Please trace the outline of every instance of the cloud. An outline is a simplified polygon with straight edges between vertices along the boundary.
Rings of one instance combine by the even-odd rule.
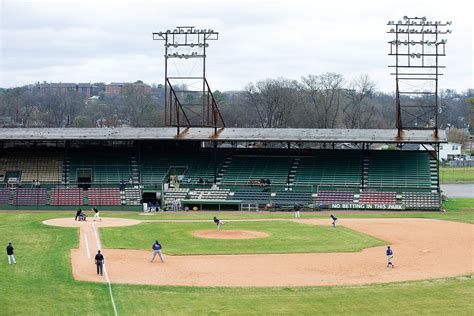
[[[472,21],[469,13],[467,1],[461,1],[455,6],[448,6],[439,1],[432,1],[429,6],[406,0],[389,3],[384,1],[364,0],[353,2],[334,0],[328,2],[304,1],[172,1],[63,1],[55,0],[23,1],[3,0],[0,7],[1,25],[0,86],[7,87],[22,85],[44,80],[68,82],[127,81],[143,80],[150,83],[163,83],[163,42],[152,40],[151,33],[173,28],[178,25],[194,25],[200,28],[212,28],[220,32],[218,41],[212,42],[208,52],[208,78],[213,89],[228,90],[241,89],[249,82],[271,77],[299,78],[310,73],[336,72],[342,74],[348,80],[363,73],[368,73],[382,91],[394,90],[394,80],[386,66],[394,61],[387,55],[388,47],[387,20],[397,20],[407,13],[442,20],[453,20],[454,33],[448,38],[448,56],[441,59],[447,68],[440,82],[442,87],[463,90],[472,87]]]

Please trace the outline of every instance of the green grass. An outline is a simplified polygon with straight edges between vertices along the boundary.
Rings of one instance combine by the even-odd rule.
[[[379,314],[396,315],[472,315],[474,311],[474,280],[472,276],[447,279],[350,287],[245,288],[212,288],[123,285],[112,285],[119,315],[257,315],[280,314],[307,315],[332,315],[336,314],[359,315]],[[69,254],[71,248],[78,247],[78,229],[51,227],[40,224],[43,219],[70,216],[68,213],[12,213],[0,213],[0,245],[5,245],[12,240],[16,250],[17,265],[7,266],[5,253],[0,259],[0,302],[2,315],[113,315],[107,285],[74,281],[71,275]],[[459,202],[455,207],[464,208]],[[95,268],[91,262],[91,270]]]
[[[78,247],[78,230],[65,228],[46,226],[40,222],[45,219],[55,217],[55,214],[35,213],[0,213],[0,245],[6,246],[8,242],[12,242],[15,250],[16,265],[7,265],[6,255],[3,250],[0,262],[1,269],[0,278],[0,295],[1,315],[42,315],[92,314],[97,310],[111,311],[111,305],[107,289],[104,285],[91,283],[75,282],[72,277],[68,249]],[[78,304],[78,301],[87,301],[89,304]],[[92,261],[91,269],[95,268]]]
[[[451,167],[441,167],[440,170],[440,182],[443,183],[469,182],[474,182],[474,167],[461,167],[457,168]]]
[[[119,306],[119,314],[129,315],[133,314],[148,315],[158,314],[165,315],[310,315],[472,315],[474,311],[474,281],[471,276],[464,277],[429,281],[397,283],[354,287],[316,287],[282,288],[201,288],[134,286],[126,286],[118,285],[114,287]]]
[[[375,246],[384,245],[385,243],[370,236],[342,227],[335,229],[330,226],[323,226],[307,225],[284,221],[231,222],[224,225],[222,230],[248,230],[270,233],[269,237],[264,238],[237,240],[211,239],[194,237],[191,233],[196,230],[215,230],[215,224],[210,221],[206,223],[145,223],[132,226],[101,229],[101,237],[104,247],[111,248],[143,249],[149,250],[155,239],[159,239],[163,246],[164,253],[171,255],[222,254],[257,253],[290,253],[313,252],[352,252]]]
[[[425,212],[427,211],[417,212],[406,211],[400,212],[389,212],[371,211],[367,212],[357,211],[345,212],[337,211],[333,212],[341,217],[348,218],[421,218],[451,220],[474,223],[474,198],[454,198],[444,203],[444,208],[447,212]],[[108,216],[137,219],[144,220],[144,219],[163,220],[211,220],[214,215],[227,220],[238,219],[290,219],[294,218],[293,212],[227,212],[223,213],[217,212],[161,212],[148,216],[144,216],[137,212],[115,212],[111,213],[105,212],[101,212],[101,216]],[[328,212],[302,212],[302,218],[324,218],[330,221]]]

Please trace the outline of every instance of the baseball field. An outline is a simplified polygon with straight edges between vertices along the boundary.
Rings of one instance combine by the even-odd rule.
[[[168,315],[267,314],[389,314],[470,315],[474,313],[473,247],[474,199],[453,199],[445,204],[446,213],[405,212],[340,212],[338,227],[332,228],[328,213],[302,213],[302,220],[294,220],[291,213],[221,213],[217,216],[228,221],[217,234],[211,217],[219,213],[161,213],[148,216],[130,212],[101,212],[102,222],[93,223],[91,219],[84,223],[73,222],[73,212],[0,212],[0,244],[14,243],[17,264],[8,266],[5,252],[0,264],[0,299],[2,314],[9,315],[115,315],[129,315],[162,314]],[[106,260],[107,277],[96,276],[93,257],[99,247],[103,250]],[[165,262],[150,262],[152,243],[157,238],[162,243]],[[393,246],[395,269],[386,268],[385,249],[388,244]]]

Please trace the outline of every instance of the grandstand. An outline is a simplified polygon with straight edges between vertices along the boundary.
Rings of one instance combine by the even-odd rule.
[[[395,130],[340,130],[256,129],[222,129],[217,134],[213,128],[191,128],[177,136],[174,128],[72,129],[3,129],[0,138],[2,149],[0,156],[0,205],[4,208],[18,208],[34,206],[38,208],[67,208],[73,206],[95,206],[119,209],[139,209],[145,194],[153,200],[158,195],[158,203],[169,209],[175,200],[186,201],[206,201],[207,208],[215,205],[219,208],[238,203],[274,209],[289,209],[297,202],[306,208],[321,209],[336,203],[348,203],[378,205],[402,205],[407,209],[431,210],[440,208],[438,169],[436,157],[436,145],[446,140],[442,131],[437,139],[428,131],[405,131],[403,139],[397,138]],[[372,148],[374,144],[394,144],[411,143],[430,145],[434,150],[417,151],[383,150]]]
[[[325,185],[330,186],[354,187],[358,188],[360,184],[362,173],[362,166],[361,162],[362,156],[361,152],[350,150],[317,150],[313,156],[299,158],[293,182],[296,184]]]
[[[96,152],[86,151],[84,152],[74,152],[70,153],[65,162],[66,176],[66,182],[68,185],[75,184],[83,184],[88,186],[92,183],[96,184],[115,185],[120,183],[120,181],[128,181],[131,176],[133,179],[132,162],[132,157],[125,152],[118,151],[112,154],[109,152]]]
[[[15,178],[24,183],[31,183],[34,181],[38,181],[43,184],[54,183],[62,181],[63,173],[63,152],[51,150],[46,151],[28,150],[14,150],[3,151],[0,157],[0,178],[7,182],[11,178]]]

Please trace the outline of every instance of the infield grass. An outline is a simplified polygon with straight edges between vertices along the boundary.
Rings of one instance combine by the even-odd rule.
[[[156,238],[163,246],[163,253],[171,255],[222,254],[263,253],[291,253],[314,252],[354,252],[370,247],[384,245],[385,243],[372,237],[344,227],[340,227],[308,225],[285,221],[230,222],[224,225],[221,231],[230,230],[247,230],[270,233],[269,237],[262,238],[233,240],[200,238],[192,235],[193,230],[215,230],[215,224],[210,220],[209,222],[156,223],[144,223],[137,225],[123,227],[101,228],[101,239],[104,247],[109,248],[143,249],[148,251]]]
[[[332,315],[336,314],[355,315],[474,315],[474,280],[472,276],[446,279],[349,287],[244,288],[212,288],[145,286],[135,285],[112,285],[114,295],[119,315],[257,315],[280,314],[307,315]],[[71,216],[67,213],[0,213],[0,244],[5,246],[10,241],[14,243],[17,264],[8,266],[4,252],[0,261],[0,315],[113,315],[107,285],[74,281],[72,277],[69,257],[70,249],[78,246],[79,240],[78,229],[45,226],[41,223],[44,219]],[[91,261],[91,270],[95,268]]]

